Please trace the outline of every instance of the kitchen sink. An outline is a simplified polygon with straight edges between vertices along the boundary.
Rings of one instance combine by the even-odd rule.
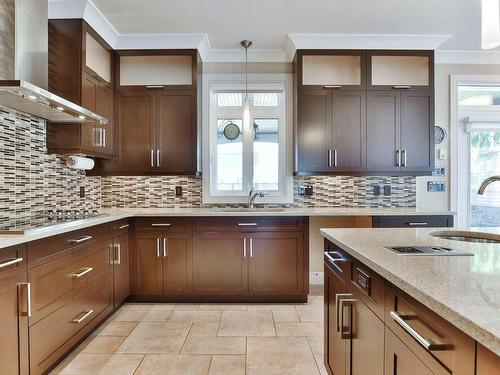
[[[386,247],[390,250],[401,256],[472,256],[473,254],[451,248],[439,246],[400,246],[396,247]]]
[[[466,242],[496,244],[500,244],[500,236],[494,234],[477,232],[463,231],[435,231],[428,234],[432,236],[443,239],[450,240]]]

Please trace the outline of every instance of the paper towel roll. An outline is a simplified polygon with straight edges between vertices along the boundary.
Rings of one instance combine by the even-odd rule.
[[[72,155],[67,158],[66,163],[69,168],[73,169],[86,170],[90,170],[94,168],[95,163],[93,159],[82,157]]]

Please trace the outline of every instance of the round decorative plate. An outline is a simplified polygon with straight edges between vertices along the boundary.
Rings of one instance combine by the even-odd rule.
[[[226,138],[230,140],[234,140],[238,138],[240,134],[240,128],[235,124],[231,122],[224,127],[223,133]]]
[[[435,128],[435,133],[434,138],[435,144],[439,144],[443,142],[446,138],[447,137],[447,133],[445,129],[442,127],[438,125],[436,125]]]

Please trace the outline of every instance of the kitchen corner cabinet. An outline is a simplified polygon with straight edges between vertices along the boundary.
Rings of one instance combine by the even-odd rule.
[[[434,56],[433,51],[381,51],[299,50],[294,61],[297,76],[296,85],[295,162],[295,175],[430,175],[434,167]]]
[[[47,124],[47,144],[49,152],[66,154],[77,153],[100,158],[111,158],[114,152],[113,135],[114,128],[113,117],[114,87],[113,73],[113,52],[110,46],[82,19],[50,19],[49,24],[49,75],[49,91],[109,119],[108,123],[103,125],[94,123],[72,124]]]
[[[115,157],[111,160],[99,160],[92,174],[103,175],[195,175],[198,171],[198,123],[199,97],[201,87],[198,83],[200,71],[200,58],[197,50],[147,50],[143,51],[116,51],[115,75],[117,79],[115,90],[116,98]]]
[[[29,373],[28,336],[28,332],[29,306],[28,302],[30,285],[27,282],[27,270],[26,249],[24,245],[7,249],[2,249],[0,256],[0,360],[0,373],[3,375],[23,375]]]

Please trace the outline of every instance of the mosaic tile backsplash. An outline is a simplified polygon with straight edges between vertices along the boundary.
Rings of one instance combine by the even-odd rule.
[[[49,210],[98,210],[102,208],[122,207],[131,208],[145,208],[208,207],[202,204],[202,179],[198,177],[172,176],[146,177],[86,177],[84,172],[71,170],[66,167],[64,157],[56,155],[47,155],[45,122],[36,118],[0,109],[0,224],[19,217],[37,217]],[[416,177],[317,177],[295,177],[294,182],[294,203],[289,205],[280,205],[288,207],[416,207]],[[390,185],[392,194],[388,196],[373,196],[373,185]],[[311,185],[314,190],[313,196],[298,196],[298,188],[302,185]],[[175,197],[175,186],[183,186],[183,197]],[[86,196],[80,199],[80,189],[85,186]]]
[[[0,223],[16,218],[29,217],[38,217],[48,210],[97,210],[101,208],[101,178],[89,178],[82,172],[72,170],[65,167],[65,161],[61,156],[47,155],[46,141],[45,122],[36,118],[15,113],[0,108]],[[80,186],[86,186],[86,198],[79,198]]]

